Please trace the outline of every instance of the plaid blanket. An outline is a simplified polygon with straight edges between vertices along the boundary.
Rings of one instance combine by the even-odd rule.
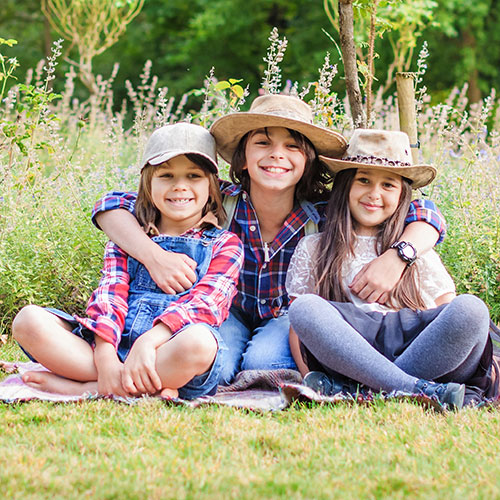
[[[309,404],[349,405],[356,404],[371,404],[375,401],[400,400],[412,400],[437,411],[443,411],[442,405],[437,401],[424,396],[418,396],[400,392],[395,392],[388,394],[359,394],[355,396],[348,394],[340,393],[333,396],[322,396],[302,384],[302,378],[298,371],[282,369],[278,370],[249,370],[240,372],[230,386],[220,387],[214,396],[205,396],[189,401],[178,399],[164,399],[168,404],[188,406],[193,408],[214,404],[246,409],[257,412],[278,411],[286,409],[296,403]],[[63,402],[71,402],[97,399],[97,394],[90,394],[75,396],[48,393],[30,387],[22,381],[22,374],[30,370],[46,370],[43,366],[36,363],[16,363],[0,361],[0,369],[9,374],[0,384],[0,401],[11,403],[34,400],[41,400]],[[145,398],[132,398],[110,397],[116,401],[129,404],[135,404]],[[497,408],[500,404],[500,399],[482,402],[478,407]]]

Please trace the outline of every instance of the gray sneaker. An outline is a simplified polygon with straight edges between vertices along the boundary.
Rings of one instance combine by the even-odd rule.
[[[416,382],[413,393],[419,395],[424,395],[436,399],[444,405],[445,405],[450,409],[460,409],[463,407],[465,391],[465,385],[456,383],[437,383],[421,379]]]
[[[345,393],[355,395],[361,392],[360,386],[353,381],[343,380],[338,380],[319,371],[310,371],[304,377],[303,384],[317,392],[321,395],[328,396],[332,396],[338,393]]]

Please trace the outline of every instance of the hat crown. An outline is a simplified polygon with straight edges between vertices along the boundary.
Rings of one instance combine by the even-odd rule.
[[[150,137],[145,148],[142,160],[141,167],[144,167],[147,163],[157,165],[174,157],[186,154],[198,154],[208,159],[214,164],[214,168],[217,168],[216,143],[210,132],[201,126],[185,122],[166,125],[155,130]]]
[[[249,112],[261,114],[270,115],[302,121],[311,125],[313,121],[313,114],[309,105],[298,98],[293,96],[277,94],[270,94],[257,97],[252,103]]]
[[[406,133],[398,131],[391,131],[368,129],[356,129],[354,132],[347,149],[342,159],[345,161],[352,161],[363,163],[396,166],[410,166],[413,164],[409,139]]]

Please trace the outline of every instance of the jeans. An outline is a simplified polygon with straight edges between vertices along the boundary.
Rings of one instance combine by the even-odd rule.
[[[229,316],[218,330],[228,349],[225,353],[225,362],[221,372],[219,384],[224,385],[230,384],[237,372],[242,370],[259,369],[267,370],[284,368],[289,369],[297,369],[291,353],[289,343],[289,323],[288,314],[273,318],[255,321],[238,308],[232,306]]]

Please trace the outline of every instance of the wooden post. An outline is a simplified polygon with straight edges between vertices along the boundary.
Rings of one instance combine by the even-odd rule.
[[[412,158],[414,164],[418,164],[418,149],[419,145],[418,141],[416,117],[415,94],[414,82],[415,78],[415,73],[405,72],[397,72],[396,76],[397,96],[399,112],[400,130],[406,133],[409,137],[410,143],[412,147]]]

